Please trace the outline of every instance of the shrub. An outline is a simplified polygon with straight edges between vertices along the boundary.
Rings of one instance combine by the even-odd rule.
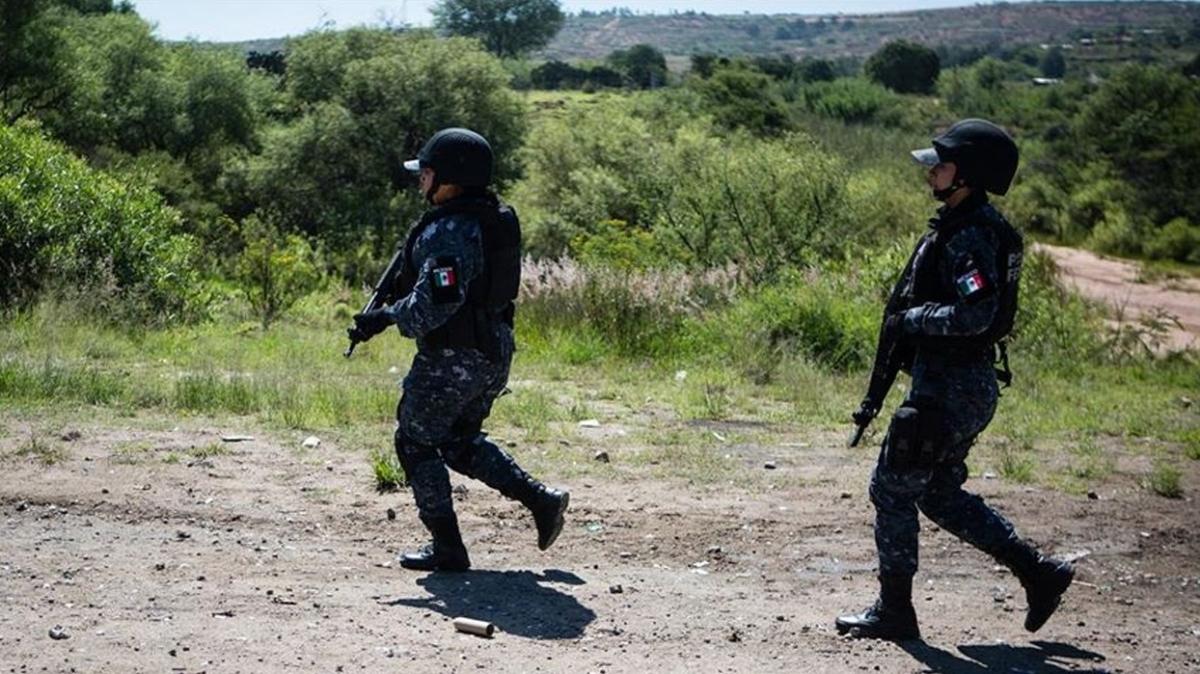
[[[264,219],[252,214],[242,223],[243,235],[246,245],[237,264],[236,278],[265,330],[302,297],[315,290],[320,280],[317,256],[306,240],[297,234],[284,234],[270,218]]]
[[[68,290],[92,295],[87,306],[112,309],[119,305],[121,311],[107,313],[111,319],[131,312],[146,320],[166,320],[203,311],[206,288],[194,270],[197,250],[191,238],[176,232],[179,216],[148,189],[124,185],[92,169],[30,128],[0,126],[0,263],[5,281],[0,286],[0,307],[29,302],[44,290]]]
[[[895,91],[903,93],[932,93],[940,70],[940,62],[936,52],[924,46],[903,40],[897,40],[887,44],[871,56],[864,65],[864,73],[873,80]]]

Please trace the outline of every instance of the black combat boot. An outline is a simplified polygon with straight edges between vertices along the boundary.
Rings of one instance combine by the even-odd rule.
[[[416,552],[403,554],[400,559],[401,566],[407,569],[425,571],[466,571],[471,567],[467,551],[462,541],[456,516],[452,514],[448,517],[420,518],[432,535],[432,541]]]
[[[995,557],[1013,571],[1025,589],[1028,608],[1024,626],[1029,632],[1036,632],[1048,621],[1060,604],[1062,596],[1071,584],[1074,577],[1074,569],[1069,563],[1046,557],[1042,555],[1030,545],[1022,541],[1017,541],[1002,549]]]
[[[550,488],[521,471],[522,477],[501,491],[505,495],[518,501],[532,512],[538,534],[538,546],[543,552],[552,545],[559,535],[564,524],[564,515],[569,503],[569,493]]]
[[[836,625],[839,635],[848,633],[855,638],[870,638],[897,641],[920,639],[920,632],[911,598],[912,576],[880,576],[880,597],[862,614],[843,616],[836,619]]]

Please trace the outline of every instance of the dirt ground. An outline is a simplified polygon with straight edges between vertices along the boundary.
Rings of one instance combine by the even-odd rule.
[[[754,672],[1200,672],[1200,534],[1194,501],[1155,498],[1124,472],[1095,487],[1095,499],[986,479],[968,482],[1050,552],[1078,557],[1078,578],[1058,615],[1035,637],[1022,631],[1023,593],[1013,578],[985,557],[923,520],[922,567],[915,594],[925,641],[900,644],[857,642],[836,636],[833,617],[866,606],[875,595],[871,510],[865,492],[872,452],[844,450],[840,435],[805,439],[812,442],[726,448],[740,463],[738,483],[701,486],[639,478],[634,468],[614,480],[548,478],[573,493],[567,528],[551,551],[539,553],[529,516],[479,483],[456,477],[457,502],[475,570],[462,574],[416,574],[395,567],[394,554],[424,540],[407,494],[375,494],[362,456],[328,444],[300,452],[291,439],[258,439],[229,446],[232,452],[194,461],[184,453],[234,429],[130,430],[155,426],[132,418],[126,428],[74,426],[78,439],[45,438],[67,457],[51,466],[12,453],[33,420],[14,421],[0,445],[0,587],[0,671],[23,672]],[[453,631],[455,615],[492,621],[500,631],[491,641]],[[1196,484],[1196,462],[1187,463],[1183,482]],[[517,457],[534,455],[538,448],[517,446]],[[67,638],[50,638],[57,624]]]
[[[1037,249],[1047,252],[1053,257],[1067,283],[1084,296],[1105,303],[1124,316],[1126,321],[1136,321],[1157,311],[1165,312],[1179,321],[1168,329],[1163,347],[1168,350],[1181,350],[1189,348],[1200,348],[1200,279],[1176,279],[1147,283],[1139,281],[1139,267],[1131,262],[1100,256],[1085,250],[1041,244],[1037,244]]]

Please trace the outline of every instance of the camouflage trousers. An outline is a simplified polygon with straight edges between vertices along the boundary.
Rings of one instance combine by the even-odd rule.
[[[421,519],[448,517],[454,515],[447,467],[508,494],[529,477],[508,454],[489,441],[481,430],[483,422],[489,415],[494,401],[504,390],[513,353],[512,333],[505,327],[501,347],[501,358],[495,362],[474,349],[439,349],[419,351],[403,383],[403,394],[398,405],[395,444],[398,457],[406,472]]]
[[[990,361],[959,367],[918,360],[913,366],[913,387],[906,404],[916,400],[935,400],[940,411],[938,460],[930,466],[896,466],[887,460],[891,435],[887,437],[871,479],[869,493],[876,510],[875,535],[881,576],[913,576],[918,568],[918,509],[942,528],[975,547],[992,554],[1017,537],[1012,524],[977,496],[961,489],[968,475],[965,461],[971,446],[992,419],[998,399],[998,390]]]

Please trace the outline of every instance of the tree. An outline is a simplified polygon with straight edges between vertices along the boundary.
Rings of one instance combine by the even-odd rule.
[[[800,66],[799,70],[801,79],[805,82],[815,82],[832,81],[836,79],[837,74],[833,64],[829,61],[824,59],[806,59]]]
[[[940,62],[936,52],[922,45],[903,40],[898,40],[889,43],[872,55],[864,65],[864,71],[871,79],[895,91],[902,93],[932,93],[940,71]]]
[[[665,56],[662,52],[652,46],[645,44],[637,44],[625,50],[618,50],[611,53],[607,59],[610,65],[625,75],[627,79],[639,88],[648,89],[662,86],[666,84],[667,69]]]
[[[1056,46],[1049,49],[1042,58],[1040,64],[1040,69],[1043,76],[1049,78],[1062,78],[1066,72],[1066,60],[1062,49]]]
[[[431,9],[435,26],[448,34],[479,38],[489,51],[500,57],[511,57],[543,47],[550,42],[563,25],[564,15],[557,0],[442,0]]]
[[[1200,53],[1198,53],[1190,62],[1183,67],[1183,71],[1184,75],[1194,78],[1200,78]]]
[[[69,73],[70,51],[64,36],[65,14],[45,0],[5,0],[0,9],[0,116],[0,120],[12,122],[26,115],[50,109],[60,104],[70,93]]]

